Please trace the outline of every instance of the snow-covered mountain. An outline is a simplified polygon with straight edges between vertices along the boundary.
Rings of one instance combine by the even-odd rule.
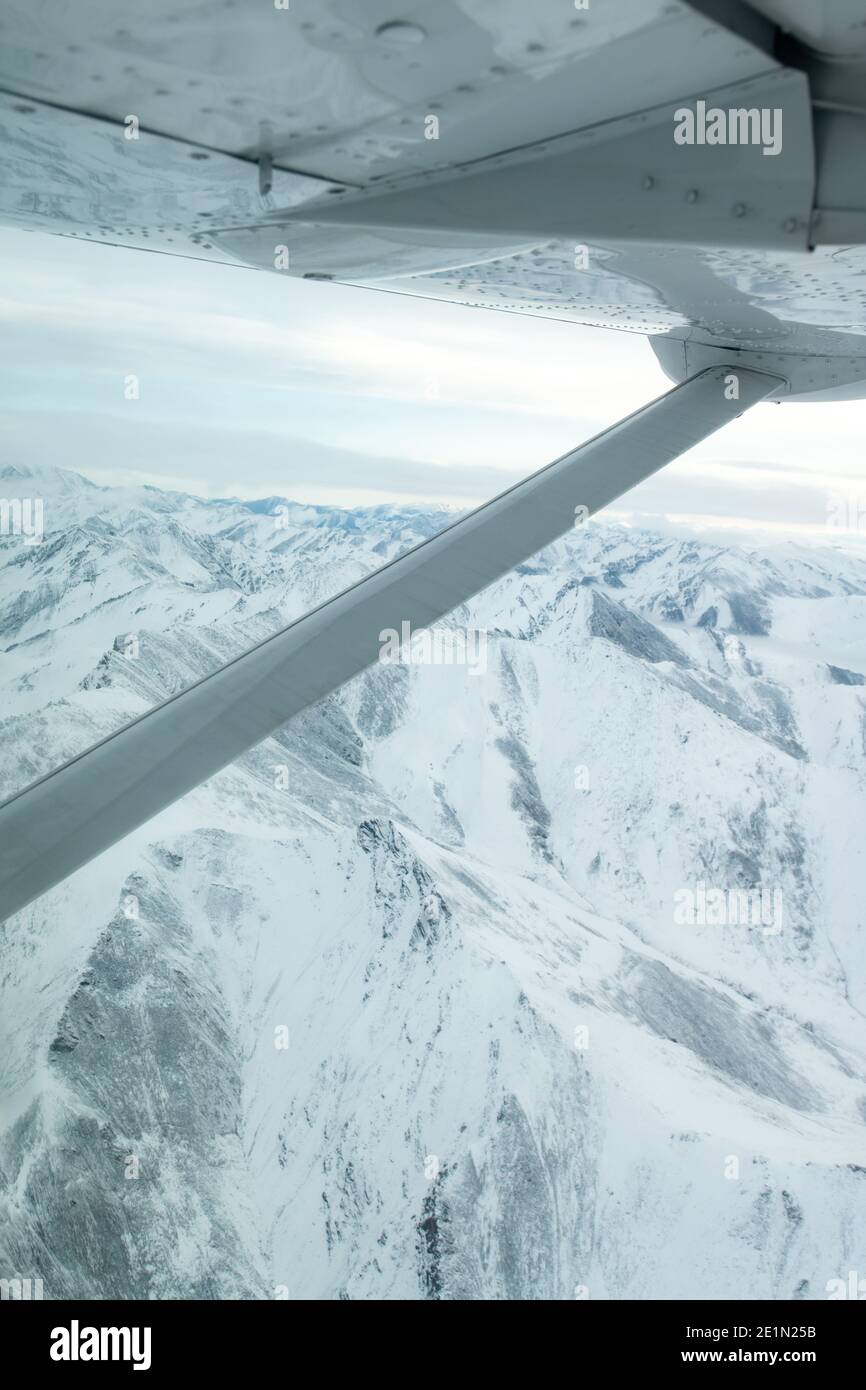
[[[826,1298],[828,1281],[866,1270],[866,860],[866,558],[844,546],[732,549],[592,522],[494,586],[448,622],[485,636],[484,665],[381,664],[0,927],[0,1276],[42,1277],[46,1297],[259,1298]],[[346,511],[266,501],[207,501],[148,488],[103,489],[62,470],[0,467],[0,497],[44,500],[44,539],[0,533],[1,797],[12,792],[444,524],[442,515],[408,508]],[[762,888],[773,914],[754,924],[732,922],[729,904]],[[727,925],[699,905],[723,898]]]

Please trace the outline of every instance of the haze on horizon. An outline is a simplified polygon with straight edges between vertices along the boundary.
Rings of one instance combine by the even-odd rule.
[[[290,497],[296,501],[346,506],[405,503],[471,507],[574,447],[670,387],[643,336],[331,284],[306,282],[236,267],[4,229],[0,233],[0,361],[5,389],[3,462],[67,466],[102,484],[146,483],[208,497]],[[839,538],[833,516],[866,514],[865,401],[824,404],[761,405],[637,488],[609,514],[637,523],[739,533],[746,529],[825,540]],[[134,377],[138,398],[128,399],[127,383]]]

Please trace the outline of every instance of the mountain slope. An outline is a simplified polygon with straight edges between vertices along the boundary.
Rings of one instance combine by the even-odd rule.
[[[44,1278],[46,1297],[446,1298],[815,1297],[866,1258],[866,1079],[863,818],[866,735],[866,563],[856,551],[788,546],[746,553],[593,523],[534,559],[448,620],[482,636],[481,659],[465,665],[383,664],[350,684],[0,928],[3,1037],[0,1137],[0,1273]],[[210,502],[149,489],[99,489],[69,473],[0,468],[4,495],[45,498],[45,540],[0,536],[0,630],[4,796],[437,528],[443,518],[414,509],[343,512],[285,502]],[[677,895],[762,889],[774,907],[765,923],[683,924]]]

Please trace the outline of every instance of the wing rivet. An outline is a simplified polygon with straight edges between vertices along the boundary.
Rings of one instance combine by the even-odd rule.
[[[401,47],[418,44],[424,41],[427,36],[426,30],[420,25],[404,21],[396,20],[380,24],[375,33],[376,38]]]
[[[697,203],[699,197],[699,193],[697,189],[692,188],[687,191],[686,196],[686,201],[691,204]]]
[[[645,190],[651,190],[655,185],[655,181],[654,177],[650,175],[646,175],[642,181],[642,188]]]

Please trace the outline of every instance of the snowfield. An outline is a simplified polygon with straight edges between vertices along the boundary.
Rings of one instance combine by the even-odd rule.
[[[459,1299],[827,1298],[828,1282],[866,1271],[866,555],[843,545],[733,549],[593,522],[452,614],[450,626],[485,634],[485,665],[380,664],[0,927],[0,1277],[43,1278],[46,1298]],[[0,794],[3,798],[445,524],[445,515],[413,507],[343,511],[275,499],[208,501],[149,488],[100,489],[71,472],[0,466],[0,496],[44,498],[45,539],[0,534]],[[780,922],[682,924],[676,894],[759,889],[778,895]]]

